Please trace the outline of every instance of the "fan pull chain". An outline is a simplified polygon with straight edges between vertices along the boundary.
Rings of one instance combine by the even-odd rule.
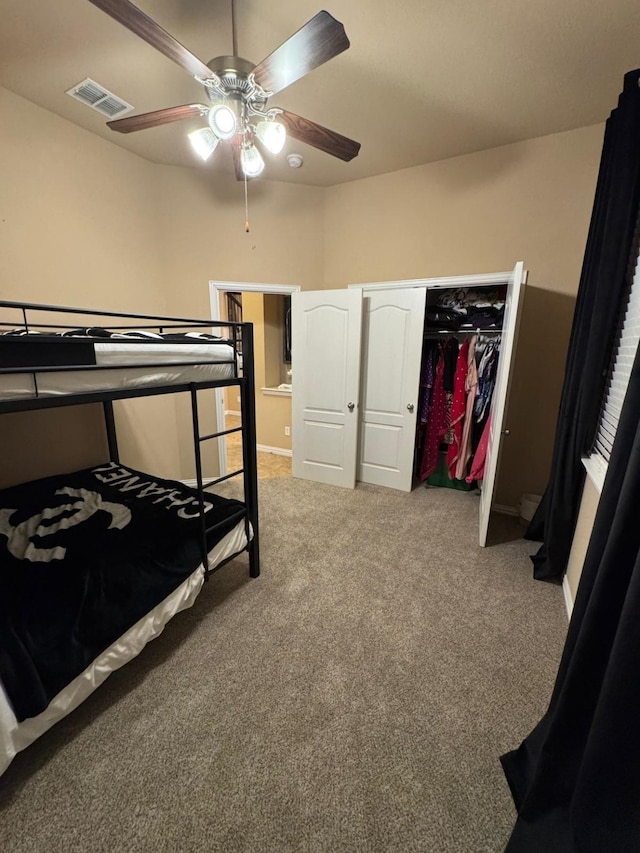
[[[249,224],[248,201],[247,178],[246,173],[244,176],[244,189],[245,211],[245,232],[249,233],[250,229]]]

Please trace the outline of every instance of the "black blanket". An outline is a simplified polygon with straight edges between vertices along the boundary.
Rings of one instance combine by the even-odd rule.
[[[47,478],[0,491],[0,678],[19,721],[42,712],[56,694],[136,622],[178,587],[202,562],[197,492],[176,481],[162,480],[111,462],[93,469]],[[244,504],[207,493],[205,507],[207,520],[209,549],[234,527],[244,513]]]

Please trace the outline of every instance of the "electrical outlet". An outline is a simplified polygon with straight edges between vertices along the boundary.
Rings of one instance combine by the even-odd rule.
[[[291,430],[289,426],[285,426],[284,430],[285,434],[285,436],[290,436],[291,432]]]

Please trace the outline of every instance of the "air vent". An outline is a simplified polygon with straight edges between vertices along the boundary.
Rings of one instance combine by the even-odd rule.
[[[122,115],[134,109],[134,107],[112,93],[90,78],[89,77],[77,84],[65,93],[107,116],[111,118]]]

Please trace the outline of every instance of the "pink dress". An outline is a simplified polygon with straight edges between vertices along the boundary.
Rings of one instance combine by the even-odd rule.
[[[470,347],[468,338],[461,345],[457,357],[453,396],[451,406],[451,419],[450,423],[452,435],[452,442],[447,449],[447,465],[450,479],[457,476],[455,472],[460,455],[463,432],[463,422],[467,405],[467,401],[465,388],[468,369],[468,355]]]
[[[464,479],[468,461],[472,453],[471,445],[474,403],[478,379],[475,358],[475,351],[477,336],[473,335],[469,343],[467,366],[467,372],[465,381],[466,403],[466,409],[461,442],[455,472],[455,478]]]
[[[470,474],[466,477],[466,481],[470,482],[483,479],[484,475],[486,456],[490,432],[491,422],[491,412],[488,417],[479,442],[472,464]]]
[[[423,481],[436,470],[438,463],[439,446],[446,432],[448,426],[447,407],[447,394],[443,387],[444,360],[441,356],[437,362],[434,382],[428,416],[420,470],[420,480]]]

